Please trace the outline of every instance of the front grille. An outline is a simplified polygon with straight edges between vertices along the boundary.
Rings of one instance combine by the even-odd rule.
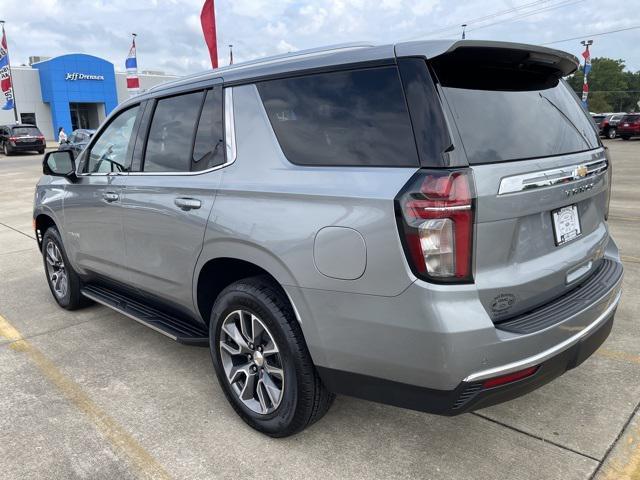
[[[598,299],[603,297],[617,282],[621,276],[623,269],[622,265],[618,262],[607,259],[603,259],[599,268],[584,283],[562,296],[547,304],[514,318],[496,322],[496,328],[510,332],[522,334],[532,333],[542,330],[562,321],[569,317],[578,313]]]

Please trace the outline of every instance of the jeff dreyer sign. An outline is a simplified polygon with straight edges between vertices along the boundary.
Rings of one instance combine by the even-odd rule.
[[[102,75],[85,74],[81,73],[70,72],[65,74],[65,80],[69,81],[84,80],[96,80],[100,81],[104,80],[104,76]]]

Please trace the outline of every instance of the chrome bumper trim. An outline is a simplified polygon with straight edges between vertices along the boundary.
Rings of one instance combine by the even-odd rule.
[[[603,324],[617,306],[620,300],[622,292],[620,279],[614,289],[618,287],[618,292],[614,299],[602,314],[596,320],[579,332],[560,343],[538,354],[515,362],[474,373],[464,378],[463,382],[473,382],[507,374],[540,364],[578,343],[583,338]]]

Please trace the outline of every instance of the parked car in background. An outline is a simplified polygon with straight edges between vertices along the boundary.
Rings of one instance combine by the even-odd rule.
[[[606,138],[612,139],[616,138],[617,134],[617,128],[620,121],[625,114],[626,113],[609,113],[611,114],[591,115],[598,128],[600,135]]]
[[[236,412],[252,427],[276,438],[296,433],[325,415],[337,393],[439,414],[455,415],[511,399],[542,386],[587,359],[609,335],[620,296],[623,270],[617,247],[606,224],[611,186],[610,157],[577,97],[563,79],[579,68],[576,56],[544,47],[502,42],[437,40],[374,46],[360,44],[303,51],[228,67],[159,85],[120,104],[75,160],[69,151],[47,152],[34,201],[35,232],[51,294],[62,308],[77,309],[91,300],[116,310],[179,342],[208,346],[221,388]],[[557,408],[540,402],[539,409]]]
[[[68,150],[72,152],[75,158],[81,152],[82,152],[95,132],[95,130],[91,129],[77,129],[72,132],[69,136],[66,142],[59,145],[58,150]]]
[[[622,117],[617,127],[617,134],[624,140],[629,140],[631,137],[640,136],[640,113],[635,113],[631,114],[628,114]]]
[[[43,154],[46,147],[45,137],[36,126],[27,124],[12,124],[0,126],[0,146],[4,154],[8,156],[16,152],[33,151]]]

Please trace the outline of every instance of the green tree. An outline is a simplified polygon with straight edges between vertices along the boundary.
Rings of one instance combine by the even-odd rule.
[[[592,59],[592,68],[588,78],[590,94],[589,99],[589,109],[595,112],[618,111],[631,111],[638,110],[636,103],[640,98],[640,92],[632,92],[632,90],[640,90],[640,72],[625,71],[625,64],[623,59],[614,59],[602,57]],[[572,88],[581,96],[584,75],[581,66],[580,70],[567,79]]]

